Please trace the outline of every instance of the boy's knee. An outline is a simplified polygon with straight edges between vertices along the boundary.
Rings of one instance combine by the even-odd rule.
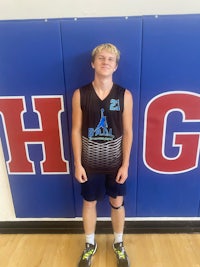
[[[124,207],[124,201],[123,199],[121,203],[111,203],[111,201],[109,202],[111,207],[116,210],[120,209],[120,208]]]
[[[97,201],[96,200],[94,201],[88,201],[84,200],[84,204],[83,202],[85,208],[92,208],[96,206]]]

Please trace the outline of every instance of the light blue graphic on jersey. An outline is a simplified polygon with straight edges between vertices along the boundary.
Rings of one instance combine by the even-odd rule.
[[[101,115],[100,120],[96,128],[89,128],[88,131],[88,138],[91,140],[102,140],[109,141],[114,139],[114,135],[112,133],[112,128],[109,128],[108,125],[107,120],[105,115],[104,117],[104,110],[102,107],[101,111]]]
[[[110,110],[113,111],[120,111],[120,106],[119,99],[111,99],[110,102]]]

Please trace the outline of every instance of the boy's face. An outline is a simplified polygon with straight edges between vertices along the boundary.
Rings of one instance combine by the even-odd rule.
[[[95,57],[94,62],[91,63],[93,68],[95,69],[95,72],[103,76],[109,76],[113,74],[113,73],[117,68],[117,62],[116,55],[107,50],[104,49],[98,53]]]

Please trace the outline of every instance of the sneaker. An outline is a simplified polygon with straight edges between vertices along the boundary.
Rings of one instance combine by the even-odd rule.
[[[127,254],[123,245],[123,242],[119,242],[121,243],[117,243],[113,244],[113,248],[117,258],[117,261],[118,267],[129,267],[129,260]]]
[[[82,254],[81,258],[79,262],[78,267],[90,267],[91,265],[91,261],[92,257],[95,253],[97,249],[97,243],[94,244],[94,245],[87,243],[86,242],[86,246]]]

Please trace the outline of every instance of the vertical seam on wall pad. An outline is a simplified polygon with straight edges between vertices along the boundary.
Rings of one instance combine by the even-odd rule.
[[[137,157],[137,172],[136,189],[136,216],[138,216],[138,200],[137,202],[138,196],[138,177],[139,165],[138,167],[139,157],[140,146],[139,139],[139,134],[141,123],[143,123],[143,121],[141,122],[140,118],[141,114],[140,110],[141,104],[140,106],[141,100],[141,92],[142,76],[142,72],[143,54],[142,55],[143,47],[143,19],[141,16],[141,41],[140,48],[141,46],[140,57],[140,69],[139,86],[139,110],[138,125],[137,134],[138,138]]]
[[[65,101],[65,107],[67,107],[68,100],[67,91],[66,92],[67,87],[65,75],[65,71],[64,54],[63,44],[62,31],[62,21],[59,21],[60,38],[61,46],[62,65],[62,67],[63,73],[65,97],[64,99]],[[69,152],[71,161],[69,161],[70,174],[72,175],[72,186],[74,201],[74,206],[73,204],[74,210],[74,214],[76,218],[77,213],[76,206],[76,201],[74,185],[73,179],[74,175],[73,174],[72,163],[72,159],[73,159],[71,147],[69,147]],[[66,113],[67,125],[69,126],[69,114],[67,108],[66,109]],[[67,130],[69,131],[70,130],[68,126],[68,128]],[[68,131],[69,136],[70,136],[70,134]],[[70,145],[70,141],[69,139],[69,143]]]

